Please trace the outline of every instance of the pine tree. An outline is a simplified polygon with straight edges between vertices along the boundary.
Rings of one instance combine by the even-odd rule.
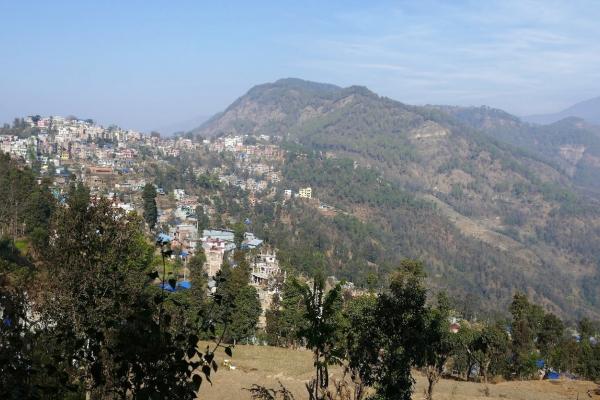
[[[144,186],[142,196],[143,200],[144,218],[146,222],[151,230],[155,227],[157,220],[158,216],[158,212],[156,202],[156,196],[157,194],[154,185],[148,183]]]

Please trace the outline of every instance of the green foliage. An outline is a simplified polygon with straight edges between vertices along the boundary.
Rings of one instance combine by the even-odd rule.
[[[146,222],[151,230],[155,227],[157,221],[158,215],[158,211],[156,203],[156,196],[157,194],[154,185],[148,183],[144,186],[142,195],[143,203],[143,212],[144,218]]]
[[[340,330],[342,318],[342,309],[341,286],[337,285],[329,291],[325,293],[325,282],[323,276],[317,275],[313,280],[312,288],[305,284],[296,283],[304,301],[304,319],[306,323],[298,332],[298,336],[304,340],[307,348],[313,351],[314,358],[315,376],[307,385],[309,398],[314,400],[325,399],[324,391],[329,387],[329,377],[328,366],[334,364],[339,364],[343,355],[343,350]]]
[[[308,274],[314,274],[316,269],[325,267],[327,271],[365,286],[368,276],[374,274],[382,278],[404,257],[422,258],[427,261],[430,282],[446,289],[453,296],[471,293],[480,300],[471,305],[478,311],[503,308],[515,289],[526,290],[531,283],[523,268],[523,258],[517,258],[514,254],[462,234],[433,204],[422,200],[380,176],[375,170],[359,166],[349,159],[321,159],[309,153],[305,158],[298,149],[283,169],[287,187],[302,187],[309,184],[318,192],[321,201],[353,214],[338,213],[334,218],[323,218],[302,202],[290,201],[281,210],[287,221],[276,221],[270,232],[271,242],[279,248],[283,264]],[[592,228],[581,224],[565,225],[562,216],[551,218],[552,225],[536,234],[540,239],[594,257],[600,257]],[[564,291],[571,291],[571,281],[559,278],[561,268],[551,259],[546,261],[555,273],[537,275],[534,289],[565,310],[574,306],[565,299]],[[502,206],[501,211],[506,223],[511,223],[504,232],[521,241],[519,224],[528,224],[528,217],[519,209]],[[594,281],[587,280],[583,282],[585,298],[593,300],[596,294]],[[262,234],[259,223],[256,234]],[[577,239],[573,240],[575,226]],[[361,215],[363,220],[359,220],[355,215]]]
[[[72,183],[69,188],[69,191],[67,195],[67,203],[69,207],[77,212],[82,213],[89,207],[90,203],[90,191],[84,184],[80,183]]]
[[[240,251],[237,252],[238,265],[232,267],[228,262],[224,262],[216,278],[219,283],[213,300],[216,306],[216,313],[217,317],[220,322],[218,328],[222,334],[225,341],[229,343],[236,343],[243,340],[247,340],[253,337],[256,331],[256,327],[261,311],[261,306],[256,289],[249,285],[249,281],[250,267],[245,259],[244,253]]]
[[[69,197],[69,208],[58,209],[52,223],[53,239],[43,256],[45,265],[52,277],[48,282],[41,310],[43,317],[52,322],[51,334],[64,338],[59,352],[68,360],[73,360],[81,367],[67,370],[70,378],[81,383],[81,390],[102,392],[110,390],[123,394],[129,392],[150,395],[171,390],[182,394],[189,388],[187,364],[177,353],[183,353],[184,338],[174,340],[156,321],[156,316],[167,326],[172,317],[160,313],[150,294],[145,291],[145,274],[153,254],[139,229],[140,221],[115,211],[107,200],[102,199],[92,206],[87,207],[82,188],[76,188],[74,195]],[[131,374],[131,379],[123,381],[115,377]],[[163,373],[171,378],[168,383],[162,379]]]
[[[219,182],[218,176],[206,174],[202,174],[197,177],[196,184],[200,187],[205,189],[212,190],[219,189],[221,185],[220,184],[220,180]]]
[[[229,327],[227,335],[235,342],[245,339],[251,338],[255,335],[256,327],[261,311],[261,307],[257,291],[252,286],[246,285],[239,289],[235,297],[234,308],[235,306],[235,311],[232,316],[232,322]]]
[[[44,248],[39,249],[35,265],[21,255],[8,239],[0,241],[0,307],[3,311],[3,321],[0,327],[0,346],[3,350],[0,359],[0,394],[2,398],[81,398],[88,395],[94,398],[114,397],[153,398],[168,396],[179,399],[192,399],[202,380],[195,370],[201,370],[204,379],[210,380],[211,367],[215,371],[214,350],[198,351],[198,333],[206,329],[211,318],[205,316],[202,296],[192,305],[197,317],[190,319],[188,304],[182,304],[176,296],[166,298],[151,285],[147,273],[153,253],[142,233],[142,221],[113,208],[107,199],[90,202],[88,190],[80,184],[71,188],[67,201],[68,207],[56,207],[48,224],[52,237]],[[28,320],[29,306],[38,318],[34,321]],[[192,264],[202,263],[202,254],[192,260]],[[188,358],[199,357],[199,362],[189,363]],[[202,285],[201,277],[193,280]]]
[[[512,350],[512,372],[522,378],[531,377],[536,370],[535,360],[536,362],[536,342],[539,342],[540,336],[543,339],[542,346],[554,339],[551,336],[556,330],[554,317],[550,315],[546,316],[542,308],[538,305],[530,303],[524,294],[518,293],[514,295],[510,308],[512,316],[511,332],[512,338],[511,348]],[[547,321],[546,325],[543,321]]]
[[[17,136],[21,138],[27,138],[36,135],[40,134],[40,129],[36,127],[32,127],[25,122],[23,118],[15,118],[12,125],[13,126],[6,124],[0,128],[0,135]]]
[[[195,211],[196,219],[197,217],[198,227],[198,232],[200,233],[204,230],[209,228],[210,226],[210,222],[208,217],[209,216],[204,213],[202,206],[198,206]]]
[[[377,344],[372,334],[372,328],[378,325],[377,313],[378,300],[377,296],[371,294],[354,298],[346,303],[344,309],[344,316],[347,328],[345,332],[345,357],[350,373],[357,379],[364,380],[368,376],[370,380],[365,381],[371,384],[376,381],[376,376],[374,360],[371,353]]]
[[[446,294],[442,292],[438,296],[437,307],[431,307],[427,309],[424,333],[422,337],[423,342],[425,371],[428,381],[428,385],[426,393],[427,400],[432,400],[434,386],[439,380],[444,369],[446,362],[455,351],[458,344],[450,330],[450,325],[449,321],[450,313],[450,308]]]
[[[234,244],[235,242],[237,249],[241,248],[242,241],[244,240],[244,236],[245,234],[246,228],[243,222],[239,222],[234,225],[233,229],[234,233]]]
[[[299,331],[305,329],[306,323],[304,318],[305,312],[305,303],[302,294],[301,285],[294,276],[290,276],[282,285],[280,294],[276,296],[271,306],[266,315],[266,330],[271,344],[277,345],[297,347],[299,343],[300,337]]]
[[[382,178],[375,170],[356,167],[351,159],[330,159],[320,160],[312,157],[307,159],[300,158],[287,163],[284,170],[284,175],[292,184],[299,185],[309,184],[323,189],[318,191],[326,196],[320,200],[326,201],[333,200],[344,205],[361,204],[388,209],[394,209],[402,207],[431,208],[434,206],[430,203],[418,200],[414,195],[401,190],[396,186],[386,182]]]
[[[368,275],[379,270],[384,276],[401,257],[421,258],[427,261],[431,283],[448,290],[451,295],[469,292],[483,299],[476,306],[483,309],[503,308],[515,290],[532,290],[564,311],[577,308],[579,314],[596,313],[600,300],[597,288],[600,283],[600,274],[595,271],[580,280],[565,272],[570,266],[566,259],[581,259],[581,267],[590,269],[600,261],[597,206],[587,197],[598,197],[592,193],[580,194],[575,184],[585,184],[587,188],[597,188],[597,166],[591,161],[600,155],[598,130],[580,121],[571,120],[545,127],[531,126],[502,111],[488,108],[410,106],[378,96],[361,87],[342,88],[294,80],[284,80],[269,84],[257,86],[200,129],[203,134],[255,134],[264,133],[280,135],[290,156],[283,170],[286,188],[311,186],[322,201],[354,216],[372,228],[369,235],[349,244],[339,237],[346,232],[319,222],[304,236],[304,223],[296,223],[289,229],[269,227],[274,243],[294,242],[296,237],[317,237],[306,247],[296,243],[285,245],[289,264],[310,275],[322,266],[336,275],[364,285]],[[506,226],[492,228],[524,245],[531,253],[523,258],[501,246],[460,233],[448,215],[454,211],[479,221],[495,221],[497,216]],[[560,146],[575,144],[585,147],[585,156],[577,161],[565,161]],[[418,200],[421,195],[434,196],[452,208],[439,211],[428,209],[432,204]],[[547,257],[547,245],[559,249],[560,257]],[[565,170],[576,173],[572,180]],[[566,152],[577,155],[578,148]],[[283,215],[293,221],[296,215]],[[536,274],[533,284],[529,274]]]
[[[389,291],[381,294],[374,305],[368,303],[363,306],[365,311],[371,310],[374,324],[354,334],[350,342],[350,366],[359,372],[361,380],[366,384],[374,387],[379,399],[410,399],[414,383],[411,374],[411,366],[421,366],[425,360],[423,350],[423,335],[426,325],[426,291],[423,285],[423,272],[421,262],[406,261],[391,280]]]
[[[39,186],[33,173],[29,168],[22,168],[10,159],[8,155],[0,154],[0,205],[0,233],[7,234],[13,237],[30,234],[36,231],[35,239],[37,247],[42,247],[46,244],[48,233],[48,221],[56,205],[55,201],[48,188],[50,182],[44,179]]]
[[[478,334],[474,336],[471,345],[473,351],[473,355],[478,362],[485,382],[488,382],[488,373],[498,374],[502,372],[505,368],[506,361],[508,350],[509,339],[507,334],[503,327],[498,324],[486,324]]]

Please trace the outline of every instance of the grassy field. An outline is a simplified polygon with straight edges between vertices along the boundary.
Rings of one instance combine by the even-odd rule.
[[[201,389],[199,398],[208,400],[225,399],[250,399],[249,391],[243,390],[256,383],[273,388],[277,388],[279,381],[293,393],[296,400],[302,400],[307,398],[304,382],[310,378],[312,371],[312,356],[308,351],[284,349],[271,347],[249,346],[240,345],[235,348],[231,362],[237,369],[229,370],[221,367],[214,376],[212,387],[206,381]],[[598,387],[594,383],[578,381],[561,381],[557,382],[541,381],[507,382],[486,385],[479,383],[465,382],[450,380],[441,380],[436,387],[433,399],[444,400],[507,399],[522,400],[579,400],[589,399],[587,391]],[[426,381],[419,373],[414,373],[418,384],[412,399],[422,399]],[[217,356],[219,362],[228,357],[220,352]],[[331,372],[335,375],[340,373],[339,369],[335,369]],[[600,400],[600,396],[593,396],[592,400]]]

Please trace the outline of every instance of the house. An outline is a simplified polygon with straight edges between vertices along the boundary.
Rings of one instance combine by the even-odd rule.
[[[218,239],[222,241],[229,242],[233,242],[234,240],[234,234],[232,231],[222,230],[204,230],[202,234],[203,238],[202,237],[203,242],[207,239]]]
[[[281,275],[281,270],[275,252],[271,252],[267,250],[257,255],[252,265],[251,280],[251,284],[258,286],[267,286],[270,282],[272,280]]]
[[[311,199],[312,197],[312,189],[311,187],[307,187],[305,188],[300,188],[299,193],[299,197],[304,198]]]
[[[455,322],[451,324],[449,328],[451,333],[457,334],[460,330],[460,324],[457,322]]]
[[[185,196],[185,191],[182,189],[174,189],[173,194],[174,192],[174,196],[177,201],[181,201]]]
[[[192,241],[197,239],[197,230],[195,225],[189,224],[180,224],[176,226],[173,236],[178,239],[182,241]]]
[[[278,283],[285,281],[285,273],[282,274],[275,252],[267,250],[257,255],[254,260],[252,265],[252,269],[250,277],[250,284],[256,288],[261,306],[261,313],[259,317],[258,327],[266,327],[266,312],[271,306],[274,297],[278,291]]]
[[[92,166],[89,169],[90,174],[97,175],[109,175],[113,174],[113,171],[112,167]]]
[[[214,277],[220,270],[223,263],[224,253],[224,248],[215,246],[212,246],[204,250],[206,258],[203,269],[209,277]]]
[[[264,241],[258,238],[251,232],[246,232],[244,235],[244,239],[241,244],[242,249],[255,249],[261,246],[263,242]]]

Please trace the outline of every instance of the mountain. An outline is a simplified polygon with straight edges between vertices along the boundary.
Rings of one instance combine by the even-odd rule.
[[[553,123],[565,118],[571,117],[575,117],[583,119],[590,123],[600,125],[600,97],[595,98],[580,102],[560,112],[549,114],[534,115],[523,117],[524,121],[540,124],[548,124]]]
[[[540,125],[527,123],[503,111],[487,107],[471,107],[431,106],[449,114],[471,127],[493,138],[518,147],[553,164],[570,176],[574,184],[586,189],[600,192],[600,182],[597,178],[600,174],[600,126],[593,125],[581,118],[569,117],[547,125]]]
[[[517,118],[502,111],[485,108],[479,111],[460,108],[409,105],[380,96],[359,85],[346,88],[294,79],[285,79],[255,87],[222,112],[193,131],[207,137],[226,134],[266,134],[279,136],[291,153],[284,170],[284,187],[311,186],[318,199],[341,210],[350,220],[316,218],[305,210],[285,220],[294,228],[278,230],[279,234],[291,238],[321,238],[314,244],[329,260],[342,259],[335,273],[352,278],[361,277],[361,270],[376,271],[399,256],[419,258],[427,262],[431,286],[449,291],[456,299],[475,294],[484,309],[503,307],[516,290],[523,291],[562,315],[600,315],[600,203],[594,195],[582,192],[570,173],[543,153],[516,146],[516,138],[528,128]],[[357,265],[358,254],[365,263]],[[349,244],[344,235],[354,238]]]
[[[339,94],[340,88],[334,85],[311,82],[293,78],[279,80],[274,84],[258,85],[249,90],[247,94],[234,102],[224,111],[214,116],[192,132],[207,137],[224,134],[258,133],[257,132],[282,135],[299,120],[305,120],[311,112],[317,113],[320,107],[333,101]]]

